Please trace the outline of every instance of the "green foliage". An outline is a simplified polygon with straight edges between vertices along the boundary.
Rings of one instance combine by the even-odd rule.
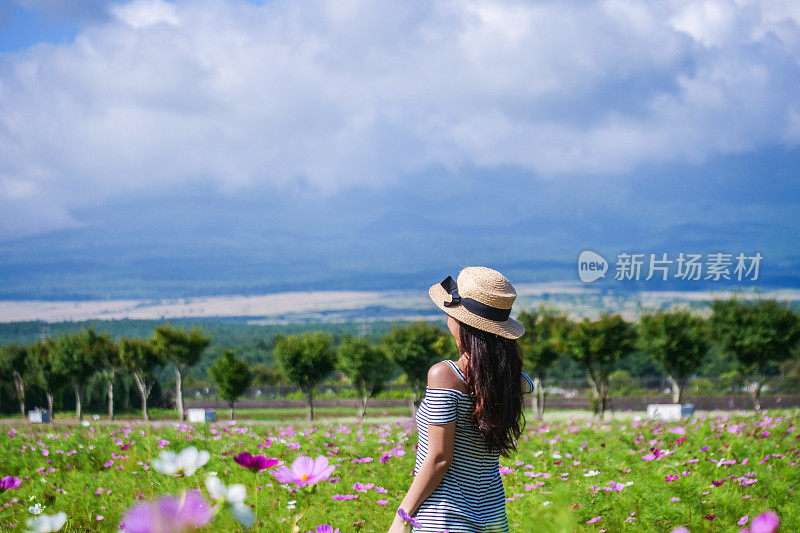
[[[108,334],[98,334],[92,327],[73,334],[63,335],[56,340],[53,365],[55,371],[66,376],[69,382],[76,386],[84,386],[92,376],[101,366],[109,351],[113,350],[114,346]]]
[[[533,375],[543,379],[549,368],[566,352],[564,344],[560,342],[556,334],[558,330],[567,327],[568,315],[551,306],[542,303],[537,310],[530,312],[522,311],[516,319],[525,326],[525,334],[518,340],[522,353],[524,364],[529,366]]]
[[[285,381],[285,378],[280,370],[273,368],[268,365],[260,362],[252,367],[253,377],[253,383],[256,385],[266,385],[268,386],[277,385]]]
[[[604,413],[609,391],[609,376],[615,364],[633,351],[636,337],[633,325],[624,320],[619,314],[604,313],[596,321],[585,318],[577,323],[566,323],[556,331],[557,340],[564,345],[571,357],[581,364],[598,400],[597,411],[601,417]]]
[[[393,370],[392,364],[385,352],[372,344],[368,339],[346,336],[338,348],[338,357],[337,366],[356,388],[362,397],[367,397],[375,393],[380,393],[392,376]]]
[[[643,315],[640,319],[639,328],[639,347],[653,357],[664,369],[671,376],[676,379],[683,380],[689,377],[697,371],[708,349],[708,332],[705,319],[688,311],[676,310],[671,312],[663,311]]]
[[[284,375],[293,383],[299,386],[305,395],[313,395],[313,388],[320,382],[331,374],[335,367],[336,358],[331,335],[316,331],[297,335],[279,336],[275,344],[274,353],[275,358]]]
[[[251,384],[253,377],[251,372],[248,366],[230,350],[226,350],[222,356],[216,360],[209,370],[209,375],[217,385],[219,397],[232,405],[247,389]]]
[[[437,326],[420,321],[401,327],[396,327],[382,339],[381,347],[390,359],[406,374],[409,384],[418,396],[424,391],[427,385],[427,373],[431,366],[447,356],[448,352],[454,345],[447,342],[443,331]]]
[[[153,342],[147,340],[135,338],[125,338],[120,340],[119,345],[120,361],[124,369],[130,372],[145,376],[153,376],[157,368],[165,363],[163,355],[155,346]]]
[[[67,375],[56,371],[54,364],[56,348],[56,342],[52,339],[48,339],[36,341],[27,346],[28,356],[28,360],[34,375],[33,382],[47,392],[53,393],[68,382]]]
[[[27,375],[28,361],[28,353],[24,347],[14,344],[10,344],[0,347],[0,375],[5,379],[11,379],[14,374],[21,376]]]
[[[198,362],[203,352],[211,343],[211,338],[202,332],[199,327],[193,327],[188,333],[181,329],[171,327],[170,323],[154,328],[153,344],[164,359],[172,362],[180,371],[184,371]]]
[[[778,302],[774,299],[763,299],[756,302],[747,302],[735,297],[725,300],[715,300],[712,304],[712,315],[710,321],[714,339],[723,350],[735,358],[742,373],[764,376],[771,364],[787,360],[794,354],[800,340],[800,315],[784,304]]]
[[[688,311],[676,310],[674,311],[660,311],[643,315],[640,319],[638,327],[638,346],[660,364],[670,377],[673,389],[673,401],[677,403],[682,400],[682,393],[687,381],[699,368],[708,350],[709,345],[707,320]]]

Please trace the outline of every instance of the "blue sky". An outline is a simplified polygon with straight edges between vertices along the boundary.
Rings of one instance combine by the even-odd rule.
[[[197,261],[212,259],[227,276],[247,277],[269,262],[280,279],[270,290],[299,283],[296,271],[329,287],[363,273],[436,272],[474,261],[517,269],[523,277],[525,261],[571,261],[585,247],[662,252],[687,246],[764,253],[786,275],[800,265],[796,243],[800,233],[800,8],[792,1],[513,2],[509,1],[386,2],[278,1],[263,3],[213,0],[129,2],[22,0],[0,3],[0,274],[29,288],[48,283],[48,295],[57,295],[61,286],[93,285],[82,294],[102,294],[103,282],[127,287],[174,263],[173,250]],[[99,241],[118,250],[113,256],[94,249]],[[452,244],[446,253],[431,258],[444,238]],[[214,290],[243,290],[240,285],[218,284]]]

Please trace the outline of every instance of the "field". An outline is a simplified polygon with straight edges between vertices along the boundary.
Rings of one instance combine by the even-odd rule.
[[[20,479],[20,486],[0,492],[0,526],[22,530],[40,503],[43,516],[65,511],[67,518],[62,531],[116,530],[130,506],[196,488],[213,509],[207,531],[244,531],[234,518],[235,502],[216,508],[205,480],[214,473],[226,485],[241,483],[246,487],[245,505],[255,505],[254,531],[290,531],[294,516],[306,510],[299,522],[299,532],[313,531],[323,523],[347,531],[385,532],[412,479],[417,434],[410,417],[369,418],[362,424],[329,421],[262,424],[252,421],[190,425],[161,422],[146,425],[137,422],[37,425],[5,423],[0,436],[0,477],[13,476]],[[531,414],[515,455],[499,460],[507,497],[507,512],[512,531],[668,531],[683,525],[690,531],[736,531],[763,511],[774,510],[782,520],[781,531],[800,531],[800,465],[800,412],[784,410],[754,414],[699,415],[679,423],[656,423],[628,416],[604,422],[562,417],[536,422]],[[299,489],[292,483],[280,483],[272,473],[300,456],[326,456],[335,468],[329,477]],[[159,472],[154,461],[165,450],[179,451],[192,446],[210,453],[209,459],[192,473],[172,475]],[[283,461],[260,472],[249,470],[233,459],[244,451]]]

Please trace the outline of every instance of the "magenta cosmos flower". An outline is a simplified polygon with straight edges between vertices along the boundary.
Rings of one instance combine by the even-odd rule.
[[[21,484],[21,479],[13,476],[6,476],[0,479],[0,492],[4,492],[4,491],[18,488]]]
[[[292,463],[291,468],[284,466],[276,469],[271,472],[277,479],[281,483],[293,483],[300,487],[311,485],[328,478],[337,466],[329,466],[327,457],[323,456],[318,456],[316,460],[305,456],[298,456]]]
[[[780,525],[780,520],[777,514],[772,511],[767,511],[754,518],[749,529],[750,533],[772,533],[776,531]]]
[[[260,472],[278,464],[280,461],[274,458],[268,458],[263,455],[253,455],[248,452],[243,452],[234,457],[234,461],[238,464],[254,472]]]
[[[212,517],[211,509],[203,497],[190,490],[177,497],[173,496],[165,496],[156,501],[134,505],[124,516],[120,528],[131,533],[182,533],[202,528],[210,522]]]

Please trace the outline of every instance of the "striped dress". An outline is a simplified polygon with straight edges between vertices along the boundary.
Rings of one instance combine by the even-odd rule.
[[[412,527],[412,533],[481,533],[496,532],[507,533],[509,529],[505,508],[505,495],[503,483],[499,471],[499,453],[489,454],[471,417],[475,405],[473,397],[463,392],[452,389],[428,387],[416,415],[418,434],[418,445],[414,473],[419,471],[428,451],[428,424],[445,424],[455,421],[456,425],[453,459],[441,482],[421,505],[413,516],[421,525]],[[444,360],[465,384],[465,377],[454,361]],[[526,394],[533,390],[533,383],[523,371],[524,376],[531,388]]]

